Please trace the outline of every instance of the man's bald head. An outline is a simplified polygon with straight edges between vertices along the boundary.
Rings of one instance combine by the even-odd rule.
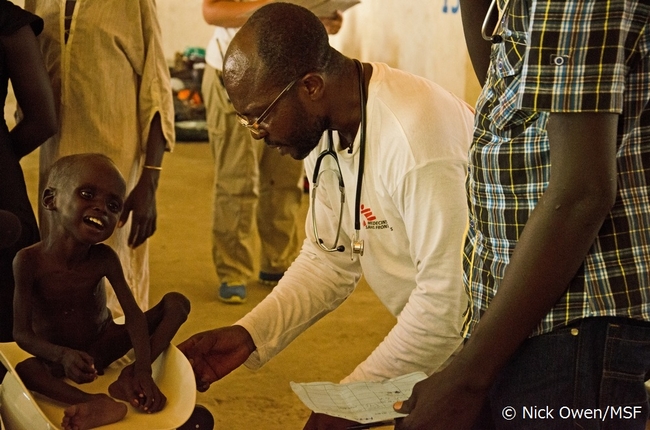
[[[225,56],[224,67],[224,78],[227,83],[244,83],[250,86],[262,85],[280,87],[307,73],[324,71],[327,67],[333,50],[330,46],[327,33],[319,18],[305,8],[287,3],[272,3],[259,9],[251,16],[234,37]]]

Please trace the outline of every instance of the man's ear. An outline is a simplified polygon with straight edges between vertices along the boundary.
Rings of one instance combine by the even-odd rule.
[[[55,210],[56,206],[55,204],[55,200],[56,190],[52,188],[46,188],[43,192],[41,202],[43,206],[46,210]]]
[[[324,95],[324,80],[322,75],[318,73],[313,72],[305,75],[300,81],[302,85],[307,91],[308,97],[313,101],[321,99]]]

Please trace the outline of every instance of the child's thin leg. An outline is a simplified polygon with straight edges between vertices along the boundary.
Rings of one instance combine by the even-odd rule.
[[[54,365],[50,366],[35,357],[31,357],[16,365],[16,371],[25,385],[29,390],[34,391],[58,401],[69,404],[74,404],[89,401],[92,397],[92,395],[68,384],[62,379],[64,375],[63,369],[60,370],[56,376],[52,373]]]
[[[156,359],[165,349],[169,344],[182,324],[186,321],[190,310],[190,301],[180,293],[170,292],[165,295],[158,304],[145,312],[150,338],[150,352],[152,361]],[[126,326],[112,322],[107,327],[99,340],[94,343],[87,351],[95,360],[95,366],[99,371],[124,355],[133,347]]]
[[[65,410],[62,424],[64,429],[88,429],[97,427],[121,420],[127,414],[127,408],[125,404],[117,402],[104,394],[90,394],[68,384],[61,378],[54,375],[50,366],[36,358],[30,358],[16,365],[16,371],[27,388],[58,401],[72,405]]]
[[[89,347],[86,352],[92,356],[94,360],[95,367],[99,374],[103,374],[103,369],[108,366],[116,360],[122,357],[133,347],[127,330],[125,325],[110,321],[104,330],[100,338]]]
[[[158,304],[145,313],[149,325],[151,360],[155,360],[169,345],[174,336],[180,327],[186,320],[190,310],[190,303],[182,294],[173,292],[165,295]],[[123,369],[117,380],[109,386],[109,392],[113,397],[129,402],[133,404],[133,393],[130,392],[130,381],[133,376],[133,365],[131,364]]]
[[[151,334],[150,345],[152,361],[156,359],[167,347],[170,343],[180,327],[187,319],[190,311],[190,301],[183,295],[176,292],[170,292],[165,295],[158,304],[145,313],[149,324],[149,333]]]

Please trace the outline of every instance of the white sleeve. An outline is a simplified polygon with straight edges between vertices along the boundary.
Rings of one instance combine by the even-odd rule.
[[[235,323],[245,328],[250,334],[256,346],[256,350],[245,363],[249,369],[258,369],[282,350],[299,335],[325,315],[338,307],[354,290],[361,276],[361,269],[358,258],[352,261],[348,252],[323,252],[314,242],[311,227],[311,206],[307,216],[306,231],[307,235],[298,257],[291,265],[273,291],[249,313]],[[338,220],[338,212],[333,217],[328,205],[322,203],[317,205],[322,226],[320,226],[328,238],[335,234],[335,222],[328,223],[327,219]],[[341,230],[342,243],[349,243],[349,237]],[[325,193],[321,193],[325,199]]]
[[[458,160],[447,160],[428,164],[411,171],[400,185],[392,197],[402,214],[410,244],[410,256],[417,271],[416,284],[399,316],[396,324],[382,342],[343,382],[366,380],[383,380],[416,371],[423,371],[428,374],[442,368],[462,345],[460,333],[463,313],[467,307],[468,301],[462,282],[461,250],[467,221],[467,206],[464,188],[465,164]]]

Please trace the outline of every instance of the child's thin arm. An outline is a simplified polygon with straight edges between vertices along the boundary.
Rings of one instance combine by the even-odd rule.
[[[13,268],[15,280],[14,305],[14,320],[13,336],[18,345],[27,352],[39,358],[63,365],[66,374],[69,378],[78,383],[90,382],[98,376],[93,364],[93,358],[84,352],[54,344],[35,334],[32,328],[32,312],[34,300],[33,293],[33,287],[35,283],[34,275],[37,271],[36,254],[33,249],[29,248],[18,252],[13,262]]]
[[[16,254],[13,263],[13,267],[15,282],[14,301],[13,306],[14,310],[13,323],[14,321],[13,334],[14,339],[22,349],[36,356],[44,358],[55,363],[60,354],[56,346],[47,341],[36,336],[32,328],[32,304],[34,299],[32,289],[35,282],[34,275],[37,269],[33,253],[28,250],[23,249]]]
[[[110,283],[123,310],[125,317],[125,325],[130,337],[135,354],[136,360],[136,370],[151,373],[151,363],[150,344],[148,328],[146,317],[143,312],[138,306],[128,285],[125,279],[119,258],[115,252],[110,247],[105,247],[108,271],[106,276]]]
[[[153,380],[151,367],[152,359],[150,347],[150,340],[146,316],[138,306],[126,282],[118,256],[111,248],[105,246],[108,272],[106,275],[112,286],[125,315],[125,324],[131,340],[135,355],[132,375],[128,383],[129,387],[128,392],[129,400],[132,406],[140,408],[145,411],[154,412],[162,409],[166,399]]]

